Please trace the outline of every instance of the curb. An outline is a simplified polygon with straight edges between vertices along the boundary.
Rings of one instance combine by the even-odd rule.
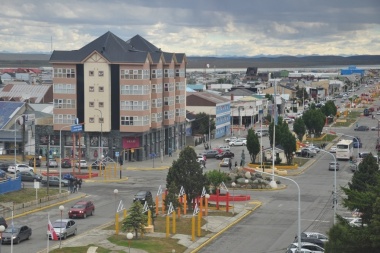
[[[108,180],[100,179],[97,180],[93,179],[88,179],[84,180],[84,182],[89,183],[95,183],[93,182],[100,183],[106,183],[117,182],[121,182],[128,181],[129,179],[129,177],[124,177],[126,178],[118,179],[112,179]]]

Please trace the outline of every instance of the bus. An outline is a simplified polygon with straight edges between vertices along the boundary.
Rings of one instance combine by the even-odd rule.
[[[338,142],[336,146],[337,146],[336,151],[336,159],[339,160],[352,160],[353,156],[353,141],[351,140],[342,140]]]

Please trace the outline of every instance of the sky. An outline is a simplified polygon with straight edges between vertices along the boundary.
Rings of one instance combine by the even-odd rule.
[[[52,50],[77,50],[109,31],[125,41],[138,34],[166,52],[185,53],[189,56],[241,56],[245,57],[263,55],[380,55],[380,0],[200,0],[31,0],[3,0],[1,5],[0,26],[0,51],[13,52],[41,52],[48,53]]]

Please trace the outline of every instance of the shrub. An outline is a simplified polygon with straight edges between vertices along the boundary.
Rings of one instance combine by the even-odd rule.
[[[277,184],[281,184],[281,181],[277,180],[276,183]]]

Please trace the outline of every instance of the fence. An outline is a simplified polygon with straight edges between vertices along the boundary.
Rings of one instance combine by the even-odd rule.
[[[3,180],[5,181],[0,181],[0,194],[4,194],[10,192],[16,191],[21,189],[21,177],[17,177],[15,178],[10,178]]]

